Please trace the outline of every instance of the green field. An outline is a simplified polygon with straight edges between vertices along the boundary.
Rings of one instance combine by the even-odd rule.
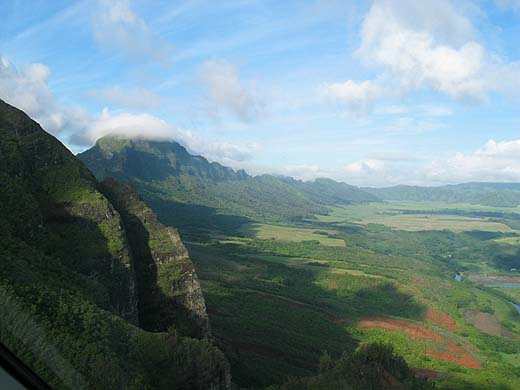
[[[395,229],[409,231],[444,230],[450,230],[454,232],[460,232],[477,230],[482,231],[509,233],[515,233],[520,232],[495,218],[483,217],[471,217],[458,215],[454,212],[463,210],[468,213],[483,212],[499,213],[505,210],[511,213],[520,213],[518,208],[513,209],[465,204],[448,204],[437,202],[385,202],[381,203],[360,204],[337,207],[328,215],[318,216],[318,220],[324,222],[351,222],[365,225],[370,224],[381,224]]]
[[[186,236],[190,236],[189,251],[198,269],[215,337],[231,362],[234,380],[242,387],[260,387],[284,382],[290,376],[311,376],[317,373],[320,357],[326,350],[334,357],[353,350],[358,343],[365,341],[382,341],[393,346],[413,367],[433,370],[442,374],[436,382],[439,389],[519,389],[520,379],[517,369],[520,358],[520,316],[508,301],[518,299],[517,290],[506,291],[488,288],[465,276],[491,274],[506,276],[518,275],[508,271],[511,261],[516,262],[517,249],[510,241],[516,237],[516,230],[505,224],[514,222],[509,214],[518,210],[459,204],[389,202],[355,205],[335,209],[328,215],[283,225],[274,225],[259,221],[209,234],[206,226],[200,226],[201,235],[197,235],[197,226],[186,227]],[[464,215],[464,213],[504,213],[480,217]],[[481,317],[488,322],[485,328],[473,322]],[[463,282],[454,281],[455,272],[463,273]],[[392,218],[400,219],[398,223],[389,224]]]
[[[329,235],[333,235],[337,233],[337,231],[328,229],[322,230],[309,229],[267,224],[254,223],[244,226],[241,231],[260,239],[272,239],[298,242],[314,240],[325,246],[345,246],[344,240],[329,237]]]

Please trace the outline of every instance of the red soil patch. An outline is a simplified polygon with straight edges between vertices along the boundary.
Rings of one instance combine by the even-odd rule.
[[[477,328],[483,332],[496,336],[506,337],[511,338],[515,337],[513,333],[503,326],[501,324],[495,316],[491,314],[477,311],[465,310],[463,315],[466,320],[471,323]]]
[[[442,341],[442,337],[428,328],[421,324],[417,324],[406,320],[395,319],[384,317],[370,317],[359,321],[358,325],[362,328],[373,328],[378,327],[382,329],[393,331],[403,331],[410,337],[415,339]]]
[[[420,378],[435,379],[443,375],[443,373],[438,371],[421,368],[411,368],[411,370],[417,378]]]
[[[477,369],[481,368],[480,363],[470,356],[466,351],[459,347],[458,348],[455,344],[451,345],[452,349],[459,350],[454,352],[430,351],[426,351],[425,355],[456,363],[461,366],[468,368]],[[463,354],[459,353],[459,351],[463,351]]]
[[[362,328],[379,328],[390,331],[403,331],[410,339],[418,340],[433,341],[439,348],[439,350],[425,350],[424,354],[430,356],[457,363],[461,366],[469,368],[481,368],[480,363],[475,359],[463,348],[457,345],[452,341],[433,331],[423,324],[419,324],[404,320],[385,317],[370,317],[359,321],[358,325]]]
[[[429,308],[426,314],[426,319],[450,331],[458,330],[458,328],[455,320],[444,312],[440,312]]]
[[[421,280],[417,279],[414,279],[412,282],[413,285],[416,286],[420,286],[425,285],[425,282]]]

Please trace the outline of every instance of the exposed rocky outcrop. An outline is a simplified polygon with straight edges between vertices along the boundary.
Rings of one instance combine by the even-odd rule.
[[[19,238],[25,240],[30,239],[44,249],[46,254],[57,256],[65,265],[87,277],[95,290],[98,304],[132,322],[137,324],[137,300],[135,295],[134,276],[122,223],[119,215],[97,188],[97,181],[81,161],[74,157],[71,152],[56,139],[47,133],[24,113],[0,100],[0,182],[1,188],[0,201],[7,211],[4,216]]]
[[[193,265],[176,229],[169,227],[164,227],[158,220],[155,214],[146,206],[136,189],[130,184],[120,184],[112,178],[107,178],[102,183],[102,190],[111,201],[122,216],[132,253],[133,261],[137,277],[136,281],[139,300],[139,316],[140,324],[147,330],[165,330],[171,325],[178,327],[183,333],[198,337],[208,337],[210,333],[209,323],[204,299],[196,272]]]
[[[161,225],[133,188],[110,181],[100,184],[83,163],[55,138],[47,133],[24,113],[0,100],[0,306],[3,310],[0,322],[0,341],[18,355],[55,389],[118,388],[225,390],[231,389],[229,363],[209,338],[209,327],[203,295],[193,266],[176,230]]]

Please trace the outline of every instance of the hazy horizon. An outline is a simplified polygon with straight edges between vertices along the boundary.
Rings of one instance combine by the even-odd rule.
[[[325,177],[359,186],[381,187],[402,184],[431,186],[471,182],[520,182],[520,50],[514,38],[520,36],[520,3],[514,0],[478,1],[374,1],[370,2],[322,0],[302,2],[246,1],[226,1],[215,4],[201,1],[157,2],[123,1],[37,1],[27,5],[7,1],[0,12],[6,22],[0,26],[0,98],[28,113],[76,153],[88,149],[101,136],[111,133],[150,138],[171,138],[213,161],[254,174],[279,174],[304,180]]]

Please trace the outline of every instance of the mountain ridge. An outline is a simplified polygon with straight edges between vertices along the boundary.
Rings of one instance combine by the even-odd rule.
[[[427,186],[395,185],[391,187],[375,188],[363,187],[364,190],[384,200],[423,201],[441,201],[451,203],[469,203],[480,204],[488,206],[505,207],[517,207],[520,203],[520,183],[478,182],[463,183],[429,187]]]
[[[62,144],[21,111],[0,100],[0,234],[0,308],[2,312],[0,335],[3,343],[21,358],[54,388],[113,388],[146,389],[164,388],[185,389],[188,382],[193,390],[210,388],[225,390],[231,387],[229,366],[223,354],[206,338],[210,333],[204,301],[193,265],[176,231],[172,228],[164,228],[136,194],[118,183],[99,183],[85,165]],[[159,290],[165,297],[161,300],[143,300],[140,272],[149,265],[158,269],[158,278],[148,280],[148,287],[157,295]],[[133,229],[126,216],[130,211],[143,218],[144,229]],[[145,323],[142,314],[147,306],[155,318]],[[137,245],[150,253],[149,259],[137,250]],[[118,202],[118,192],[127,195],[124,202]],[[161,323],[156,321],[157,313],[167,321]],[[105,194],[111,192],[112,201]]]
[[[121,181],[131,181],[139,190],[153,209],[158,203],[165,200],[206,206],[226,213],[248,217],[257,217],[275,220],[313,218],[315,214],[325,213],[334,205],[376,201],[377,197],[354,186],[324,178],[306,182],[289,177],[281,177],[267,174],[252,176],[241,170],[235,171],[218,163],[211,163],[203,157],[190,155],[185,148],[175,141],[158,141],[139,139],[135,140],[118,137],[103,137],[92,148],[78,155],[100,181],[107,176],[111,176]]]

